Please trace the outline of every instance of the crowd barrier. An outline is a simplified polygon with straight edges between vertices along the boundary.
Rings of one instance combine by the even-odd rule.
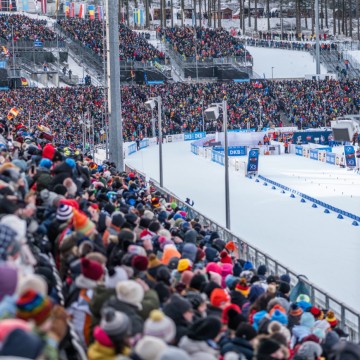
[[[290,188],[270,179],[265,177],[261,175],[258,175],[258,178],[266,182],[267,183],[286,191],[287,191],[295,195],[297,195],[311,202],[315,203],[315,204],[323,207],[328,210],[338,214],[339,215],[347,217],[353,220],[359,224],[360,222],[360,217],[330,205],[317,199]]]
[[[341,154],[337,153],[331,153],[332,149],[329,147],[315,148],[307,147],[299,145],[295,145],[294,149],[295,155],[305,157],[313,160],[318,161],[324,162],[333,165],[344,166],[345,157]]]
[[[157,181],[150,178],[151,185],[161,192],[168,202],[176,202],[179,208],[183,209],[188,213],[190,218],[197,218],[204,227],[213,231],[217,231],[221,239],[227,242],[231,240],[237,244],[239,249],[239,254],[242,259],[252,262],[255,268],[262,264],[266,265],[270,274],[276,274],[280,276],[284,274],[289,274],[293,287],[297,282],[300,277],[306,283],[309,289],[311,301],[314,305],[324,309],[332,309],[339,320],[341,326],[349,335],[349,340],[357,343],[360,339],[359,335],[360,329],[360,313],[345,304],[317,286],[307,279],[276,260],[266,253],[260,250],[243,239],[239,237],[187,204],[171,192],[165,188],[161,188]],[[144,179],[146,178],[145,174],[126,164],[127,171],[135,171]]]

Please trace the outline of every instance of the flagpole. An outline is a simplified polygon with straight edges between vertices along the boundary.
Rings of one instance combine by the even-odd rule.
[[[28,121],[29,131],[31,127],[30,111],[29,110],[28,117]]]

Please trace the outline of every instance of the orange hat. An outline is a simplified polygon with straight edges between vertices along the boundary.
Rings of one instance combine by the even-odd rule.
[[[96,229],[96,227],[94,223],[83,213],[75,209],[73,211],[73,226],[75,230],[85,235],[86,236],[90,236]]]
[[[285,309],[280,305],[279,304],[275,304],[271,309],[269,313],[271,315],[277,310],[278,310],[286,315],[287,315],[287,313]]]
[[[214,307],[219,307],[228,303],[231,299],[228,293],[223,289],[219,288],[215,288],[211,293],[210,300],[211,305],[216,306]]]
[[[228,251],[233,252],[237,249],[237,247],[235,243],[233,242],[235,241],[230,241],[226,243],[225,247]]]
[[[166,245],[164,249],[162,258],[161,260],[163,264],[168,265],[171,258],[175,257],[180,259],[181,257],[181,255],[174,245]]]
[[[337,320],[333,311],[328,311],[326,317],[326,319],[332,328],[336,327],[337,323],[338,325],[338,320]]]

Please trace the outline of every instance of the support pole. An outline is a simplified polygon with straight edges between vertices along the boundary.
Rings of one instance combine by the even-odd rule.
[[[158,127],[159,147],[159,164],[160,177],[159,179],[161,189],[163,186],[163,166],[162,147],[162,112],[161,114],[162,108],[162,100],[160,96],[157,97],[158,109]]]
[[[225,196],[226,224],[226,228],[230,230],[230,199],[229,178],[229,169],[228,148],[228,142],[227,121],[227,101],[223,100],[222,106],[223,112],[224,134],[224,141],[225,163]]]
[[[316,43],[316,74],[319,75],[320,73],[320,53],[319,34],[319,0],[315,0],[315,25]]]
[[[123,147],[122,121],[121,114],[121,104],[120,81],[119,41],[118,18],[119,7],[118,6],[118,0],[107,0],[108,6],[107,19],[108,17],[107,26],[107,34],[109,46],[109,55],[110,71],[109,76],[110,84],[109,108],[110,120],[110,132],[109,151],[110,161],[115,163],[117,170],[121,172],[124,170]]]

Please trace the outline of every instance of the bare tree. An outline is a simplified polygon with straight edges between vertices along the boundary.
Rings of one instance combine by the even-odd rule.
[[[258,14],[257,10],[258,0],[255,0],[255,9],[254,24],[254,31],[257,32],[258,28],[258,21],[257,23]]]
[[[337,31],[336,26],[336,2],[337,1],[333,0],[333,35],[336,35],[336,29]]]
[[[269,0],[266,0],[266,4],[267,20],[267,30],[270,31],[270,5]],[[282,3],[282,0],[279,1]]]
[[[219,29],[221,26],[221,0],[218,0],[217,5],[217,10],[218,24]]]
[[[251,4],[251,0],[248,0],[248,26],[250,29],[251,25],[251,18],[250,14]]]

